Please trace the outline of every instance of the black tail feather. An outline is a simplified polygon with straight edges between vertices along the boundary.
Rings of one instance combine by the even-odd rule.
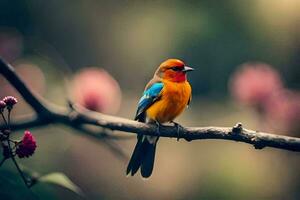
[[[143,157],[143,160],[141,166],[141,173],[142,177],[147,178],[151,176],[153,169],[155,157],[156,143],[154,144],[149,144],[147,147],[147,149]]]
[[[138,170],[141,164],[141,153],[142,147],[143,143],[142,145],[142,141],[139,137],[133,152],[131,158],[127,167],[126,173],[127,175],[131,172],[132,177]]]
[[[130,173],[132,177],[138,170],[141,166],[141,173],[143,177],[147,178],[152,174],[154,162],[155,155],[156,143],[152,144],[145,138],[144,137],[146,136],[139,136],[138,139],[137,143],[132,154],[131,158],[127,167],[126,173],[127,175]]]

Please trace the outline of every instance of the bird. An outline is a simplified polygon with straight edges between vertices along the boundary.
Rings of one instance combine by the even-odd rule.
[[[137,134],[137,141],[131,157],[128,164],[126,172],[127,176],[134,176],[139,169],[142,177],[148,179],[151,175],[153,170],[155,157],[156,146],[159,139],[159,127],[164,123],[173,123],[178,129],[182,126],[175,122],[174,121],[175,118],[182,113],[189,104],[191,100],[191,86],[187,79],[187,72],[193,71],[193,68],[186,66],[184,62],[178,59],[168,59],[161,63],[155,72],[153,78],[149,81],[144,90],[143,94],[138,103],[136,114],[134,120],[141,122],[152,124],[157,124],[158,136],[149,136],[141,134]]]

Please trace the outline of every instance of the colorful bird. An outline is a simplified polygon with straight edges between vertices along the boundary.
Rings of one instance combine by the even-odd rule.
[[[175,59],[169,59],[160,64],[153,77],[146,86],[143,95],[139,101],[135,119],[140,122],[153,123],[157,124],[159,132],[159,126],[163,123],[172,122],[178,129],[180,125],[173,121],[187,107],[191,100],[191,87],[187,79],[187,72],[195,70],[194,69],[185,65],[181,60]],[[151,176],[154,164],[156,144],[159,138],[158,136],[146,136],[138,133],[137,139],[137,143],[133,152],[126,171],[128,176],[129,172],[132,176],[140,169],[142,177],[147,178]]]

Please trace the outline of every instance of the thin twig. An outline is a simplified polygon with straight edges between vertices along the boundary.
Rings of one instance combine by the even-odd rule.
[[[14,157],[12,156],[11,158],[16,167],[24,182],[27,187],[29,188],[29,184],[28,181],[20,168]]]
[[[7,124],[9,130],[11,130],[10,126],[11,118],[11,109],[8,110]]]
[[[2,111],[1,114],[1,115],[6,126],[8,126],[7,120],[6,120],[4,115]]]
[[[122,118],[89,111],[74,106],[74,110],[70,112],[67,108],[62,107],[48,103],[47,101],[33,94],[21,79],[17,75],[11,66],[0,60],[0,71],[5,77],[19,92],[23,97],[27,103],[33,107],[37,114],[36,118],[28,119],[11,124],[11,129],[27,128],[47,125],[51,123],[59,123],[76,128],[79,125],[93,125],[115,130],[140,134],[157,136],[156,130],[156,126],[138,122]],[[257,149],[261,149],[265,147],[270,147],[287,150],[300,152],[300,138],[272,134],[245,129],[241,126],[236,127],[191,127],[183,128],[178,132],[177,127],[161,127],[159,136],[162,137],[183,138],[189,141],[200,139],[219,139],[243,142],[246,143],[251,144]]]
[[[12,160],[18,171],[22,178],[22,179],[27,187],[28,187],[28,181],[27,181],[25,176],[19,166],[16,160],[15,159],[14,155],[13,155],[11,146],[9,140],[8,143],[7,141],[8,145],[10,157]],[[8,136],[8,141],[9,139],[9,134]]]
[[[28,182],[25,176],[19,166],[16,160],[15,159],[15,155],[13,153],[10,142],[11,141],[10,136],[11,130],[10,126],[11,116],[11,109],[8,110],[7,124],[9,131],[9,133],[7,137],[7,141],[9,153],[10,157],[12,160],[18,171],[22,178],[22,179],[27,187],[29,188]]]

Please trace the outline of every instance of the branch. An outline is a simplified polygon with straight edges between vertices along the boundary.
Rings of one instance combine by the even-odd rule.
[[[41,99],[37,99],[35,95],[32,94],[32,93],[26,85],[16,74],[14,69],[11,65],[7,64],[1,59],[0,60],[0,72],[10,83],[10,84],[14,86],[22,96],[27,103],[34,109],[36,113],[44,113],[45,116],[49,110],[43,104]]]
[[[13,67],[0,59],[0,72],[17,91],[21,94],[24,99],[33,109],[37,114],[34,116],[28,116],[24,117],[16,122],[11,123],[11,129],[13,130],[29,128],[33,127],[44,126],[53,123],[64,123],[67,116],[68,110],[64,108],[55,105],[51,105],[50,103],[33,93],[16,73]],[[124,159],[128,158],[119,146],[111,141],[108,141],[108,139],[128,139],[128,137],[113,136],[109,134],[106,134],[106,130],[96,133],[85,127],[79,126],[81,125],[71,121],[70,119],[69,126],[81,131],[79,133],[95,138],[100,141],[104,143],[117,157]],[[0,125],[0,129],[6,128],[4,124]],[[56,116],[58,119],[56,120]]]
[[[17,129],[41,126],[44,126],[51,123],[60,123],[80,130],[81,125],[93,125],[99,127],[108,128],[108,129],[147,135],[176,138],[183,138],[188,141],[200,139],[218,139],[229,140],[247,143],[252,145],[257,149],[261,149],[265,147],[270,147],[287,150],[300,152],[300,138],[284,136],[244,129],[240,123],[233,127],[194,127],[180,128],[178,132],[177,127],[164,126],[160,128],[160,132],[158,135],[155,125],[142,123],[126,119],[89,111],[77,105],[72,106],[72,110],[56,105],[52,105],[40,97],[38,97],[29,90],[21,79],[17,76],[12,67],[0,60],[0,71],[11,84],[16,88],[26,101],[36,112],[37,116],[29,119],[25,119],[11,124],[11,128],[16,130]],[[84,133],[88,135],[85,131]]]

